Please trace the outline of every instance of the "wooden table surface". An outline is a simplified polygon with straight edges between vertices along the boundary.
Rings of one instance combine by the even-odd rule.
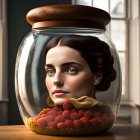
[[[23,125],[18,125],[4,126],[0,126],[0,140],[140,140],[140,125],[127,125],[123,124],[125,125],[115,125],[106,133],[99,136],[90,136],[80,137],[82,136],[74,137],[75,136],[69,137],[53,136],[43,135],[37,134],[29,130]]]

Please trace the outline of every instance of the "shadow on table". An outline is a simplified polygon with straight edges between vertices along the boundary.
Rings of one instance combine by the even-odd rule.
[[[110,132],[109,131],[101,134],[91,135],[87,135],[75,136],[52,136],[55,137],[60,138],[61,137],[62,140],[66,138],[67,139],[68,138],[74,140],[115,140],[115,136]]]

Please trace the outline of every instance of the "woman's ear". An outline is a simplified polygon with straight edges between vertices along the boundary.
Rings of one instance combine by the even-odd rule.
[[[101,71],[99,72],[97,72],[94,76],[94,83],[93,81],[94,86],[97,86],[101,81],[103,77],[103,75]]]

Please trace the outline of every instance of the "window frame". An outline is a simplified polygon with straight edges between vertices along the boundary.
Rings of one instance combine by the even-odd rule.
[[[131,19],[129,23],[129,43],[129,62],[129,89],[128,87],[129,93],[129,100],[135,104],[139,107],[140,107],[140,1],[138,0],[129,0],[130,13],[130,19]]]
[[[118,49],[118,53],[124,53],[125,55],[125,63],[126,61],[125,66],[125,92],[126,93],[122,94],[122,100],[124,101],[129,100],[129,93],[130,95],[129,91],[128,86],[129,88],[129,61],[128,63],[129,57],[129,45],[128,41],[129,35],[129,29],[130,15],[130,11],[129,13],[130,9],[130,1],[128,0],[124,0],[124,17],[119,18],[121,17],[115,18],[116,17],[111,17],[111,21],[112,20],[124,21],[125,27],[125,33],[126,31],[125,38],[125,50],[123,51],[119,51]],[[108,0],[109,2],[109,13],[110,11],[110,1],[112,0]]]
[[[125,92],[122,96],[122,100],[129,100],[129,89],[128,91],[129,83],[129,64],[128,62],[129,58],[128,53],[129,55],[129,45],[128,41],[129,35],[129,28],[130,12],[129,14],[130,8],[130,0],[124,0],[124,17],[111,17],[112,20],[115,20],[124,21],[126,34],[125,35],[125,50],[123,51],[118,51],[118,53],[124,53],[125,55]],[[84,5],[86,0],[80,1],[78,3],[78,0],[73,0],[73,4],[79,4],[79,3]],[[111,24],[109,24],[107,28],[107,32],[111,38]],[[112,0],[108,0],[108,11],[110,14],[111,2],[112,1],[114,0]],[[89,4],[88,2],[87,5],[91,6],[95,6],[92,4],[94,4],[94,0],[90,0]]]
[[[0,113],[1,111],[0,120],[0,125],[3,125],[8,124],[8,71],[7,73],[8,69],[7,62],[8,61],[7,48],[7,0],[0,0]]]

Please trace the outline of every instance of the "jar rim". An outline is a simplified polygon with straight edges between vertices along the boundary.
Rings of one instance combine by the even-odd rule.
[[[81,28],[77,27],[79,28],[73,27],[53,27],[49,28],[33,28],[32,31],[38,33],[42,33],[40,32],[44,33],[42,32],[53,33],[58,33],[56,34],[61,33],[105,33],[105,30],[101,29],[93,28]]]

